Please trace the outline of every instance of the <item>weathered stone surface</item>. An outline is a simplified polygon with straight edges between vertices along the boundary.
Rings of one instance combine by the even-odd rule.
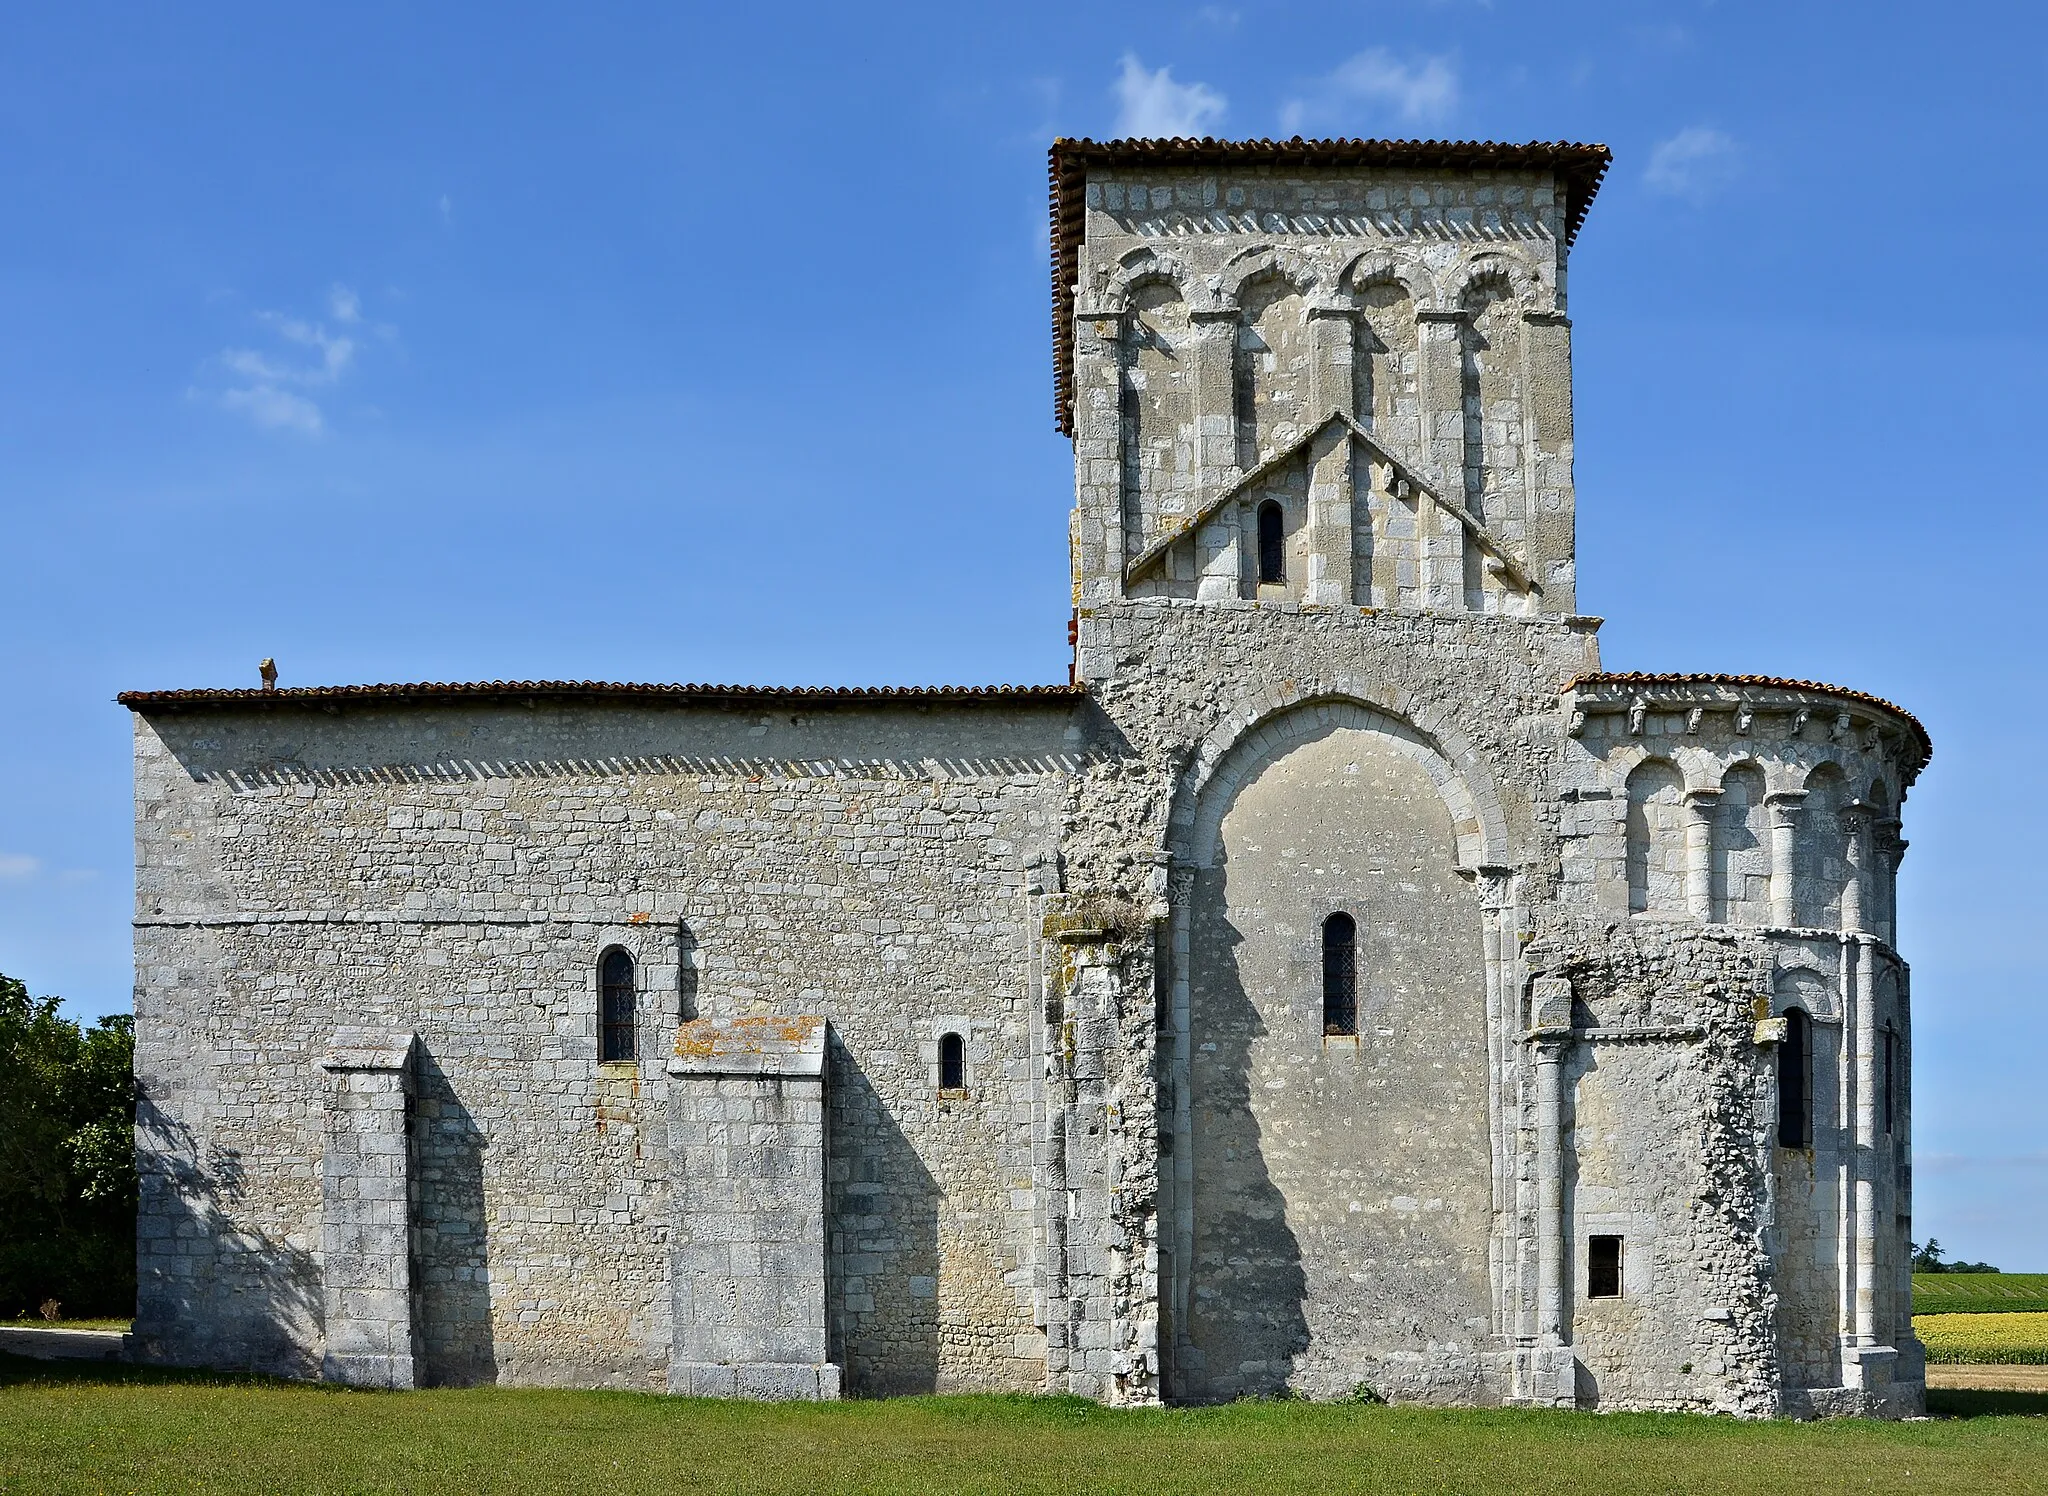
[[[1575,615],[1570,350],[1558,184],[1536,169],[1201,166],[1134,156],[1089,169],[1074,316],[1076,695],[952,700],[478,692],[136,699],[140,1354],[398,1384],[499,1381],[795,1398],[970,1388],[1063,1390],[1123,1403],[1369,1388],[1402,1400],[1810,1414],[1915,1410],[1924,1374],[1908,1318],[1910,1042],[1907,970],[1891,947],[1900,808],[1927,751],[1917,723],[1854,692],[1736,677],[1601,677],[1594,620]],[[1355,921],[1356,1033],[1326,1032],[1323,922]],[[632,957],[631,1059],[601,1060],[599,967],[610,950]],[[1780,1142],[1780,1092],[1808,1077],[1805,1129]],[[1613,1237],[1616,1294],[1595,1296],[1594,1251]]]

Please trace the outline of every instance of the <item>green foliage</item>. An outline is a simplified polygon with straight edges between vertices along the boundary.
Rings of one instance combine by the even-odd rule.
[[[32,1314],[53,1298],[67,1315],[128,1315],[133,1309],[136,1184],[133,1149],[132,1017],[105,1017],[87,1030],[60,1015],[56,998],[32,998],[23,983],[0,975],[0,1319]]]
[[[1938,1240],[1930,1237],[1925,1244],[1909,1244],[1912,1257],[1912,1268],[1915,1275],[1928,1274],[1996,1274],[1999,1270],[1988,1263],[1960,1261],[1944,1263],[1945,1252]]]
[[[1934,1315],[1950,1313],[2048,1313],[2048,1274],[1952,1274],[1928,1275],[1916,1273],[1913,1278],[1913,1310],[1916,1315]]]

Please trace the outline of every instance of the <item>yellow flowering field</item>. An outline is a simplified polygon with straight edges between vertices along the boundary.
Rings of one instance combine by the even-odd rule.
[[[1946,1313],[1914,1316],[1914,1330],[1926,1348],[1929,1363],[1987,1364],[2048,1364],[2048,1312],[2009,1313]]]

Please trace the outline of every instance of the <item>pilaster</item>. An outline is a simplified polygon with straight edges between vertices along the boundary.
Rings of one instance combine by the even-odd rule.
[[[825,1206],[825,1020],[818,1017],[694,1020],[681,1024],[668,1070],[673,1219],[670,1230],[670,1288],[674,1307],[669,1390],[695,1396],[829,1401],[840,1396],[841,1368],[828,1359]]]
[[[1462,340],[1469,318],[1464,309],[1426,309],[1417,311],[1419,355],[1419,400],[1424,428],[1424,449],[1419,459],[1432,486],[1442,495],[1463,499],[1466,420],[1463,409]],[[1466,604],[1465,555],[1466,535],[1463,524],[1436,504],[1418,505],[1418,527],[1420,531],[1422,607],[1440,611],[1462,610]]]
[[[414,1033],[342,1027],[319,1063],[328,1076],[324,1158],[322,1165],[322,1292],[325,1338],[321,1379],[349,1386],[402,1389],[415,1386],[415,1337],[412,1313],[409,1121]]]

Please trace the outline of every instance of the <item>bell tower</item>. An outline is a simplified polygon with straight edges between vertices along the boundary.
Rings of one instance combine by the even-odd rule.
[[[1285,140],[1058,141],[1052,151],[1058,422],[1075,444],[1073,563],[1077,610],[1149,597],[1523,616],[1574,613],[1571,355],[1565,291],[1568,248],[1611,157],[1603,145],[1515,145]]]

